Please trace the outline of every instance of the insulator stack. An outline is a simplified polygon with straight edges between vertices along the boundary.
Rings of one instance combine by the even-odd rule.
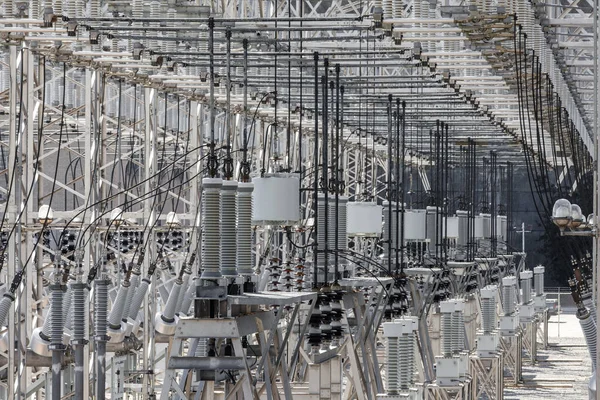
[[[30,10],[29,14],[30,18],[35,19],[39,19],[41,15],[40,10],[40,1],[38,0],[32,0],[30,3]]]
[[[522,299],[522,304],[527,304],[531,302],[532,298],[532,279],[533,275],[532,271],[522,271],[520,274],[521,281]]]
[[[62,0],[58,0],[54,2],[53,6],[53,10],[55,15],[62,15],[63,11],[62,5],[63,7]],[[10,15],[14,15],[13,0],[5,0],[5,12]]]
[[[52,345],[61,345],[62,343],[64,327],[63,308],[63,304],[64,292],[63,287],[59,284],[54,284],[50,286],[51,292],[52,306],[50,311],[51,313],[51,333],[50,337]]]
[[[342,338],[343,334],[342,319],[342,315],[343,311],[341,302],[342,300],[342,295],[343,295],[341,291],[333,291],[330,297],[331,317],[331,323],[332,335],[334,339],[338,340]]]
[[[540,296],[544,294],[544,279],[545,267],[541,266],[538,266],[534,268],[534,280],[535,294],[536,296]]]
[[[303,258],[299,258],[295,268],[295,274],[296,290],[301,292],[304,288],[305,282],[305,266],[304,262],[305,260]]]
[[[5,293],[0,301],[0,326],[4,326],[6,320],[11,306],[11,303],[15,300],[15,296],[12,293],[8,292],[6,293]]]
[[[189,272],[184,272],[182,279],[182,284],[180,292],[178,298],[176,306],[176,312],[177,314],[181,312],[182,312],[183,303],[188,291],[189,287],[190,275],[191,271],[186,269]]]
[[[594,323],[595,324],[597,324],[597,311],[595,303],[592,298],[591,295],[589,295],[581,299],[585,307],[589,310],[590,316]]]
[[[269,261],[269,264],[267,268],[269,272],[269,290],[274,291],[280,291],[280,286],[279,280],[281,276],[281,268],[280,259],[276,257],[272,257]]]
[[[283,287],[284,292],[285,291],[291,291],[291,290],[294,285],[293,275],[292,277],[293,270],[292,265],[290,259],[283,264],[283,265],[280,283]]]
[[[247,276],[252,275],[254,266],[252,248],[253,241],[252,236],[252,193],[254,189],[254,184],[247,182],[241,182],[238,184],[237,215],[237,262],[238,274]]]
[[[177,279],[171,290],[161,317],[164,321],[170,323],[174,322],[175,318],[176,307],[179,296],[182,286],[182,280]]]
[[[96,280],[95,283],[94,308],[94,334],[96,337],[103,338],[107,336],[108,310],[108,280]]]
[[[87,299],[86,290],[86,285],[83,283],[75,283],[71,285],[72,299],[72,331],[73,333],[72,340],[77,341],[85,339],[87,323],[86,310]]]
[[[202,260],[202,266],[203,268],[201,277],[204,279],[213,279],[222,277],[220,269],[220,246],[221,242],[220,219],[220,208],[222,180],[219,178],[203,178],[203,187],[204,191],[203,195],[204,203],[203,211]]]
[[[440,303],[441,321],[441,351],[443,356],[448,357],[452,356],[454,347],[455,339],[453,341],[453,336],[455,333],[453,319],[453,314],[455,310],[455,301],[444,301]]]
[[[72,304],[72,291],[70,284],[66,289],[63,300],[63,316],[66,329],[71,329],[73,317],[72,312],[73,311]]]
[[[237,258],[237,234],[236,230],[237,212],[237,181],[232,181],[224,180],[222,183],[220,202],[221,200],[221,244],[220,248],[221,256],[221,267],[220,265],[221,274],[225,276],[237,276],[237,270],[236,266]]]
[[[319,193],[317,203],[318,214],[317,229],[317,240],[318,262],[319,266],[325,266],[325,244],[326,240],[325,229],[327,222],[325,219],[325,207],[326,209],[325,196]]]
[[[319,302],[320,302],[320,296],[317,299],[317,304],[316,304],[312,314],[310,315],[309,324],[309,328],[307,336],[308,342],[311,347],[314,351],[320,347],[323,338],[321,330],[321,314]]]
[[[196,287],[195,282],[192,282],[192,283],[188,285],[188,288],[184,295],[183,301],[180,309],[182,314],[188,315],[190,311],[190,307],[194,298],[194,296],[196,292]]]
[[[481,294],[482,322],[482,328],[485,334],[489,334],[493,332],[497,327],[496,299],[497,293],[497,288],[494,284],[493,286],[488,286],[481,290],[480,294]]]
[[[90,0],[90,17],[92,18],[96,18],[101,16],[100,7],[100,0]],[[55,14],[60,15],[59,13],[55,8]]]
[[[404,13],[404,0],[396,0],[392,2],[392,12],[391,17],[394,18],[402,18]]]
[[[130,306],[128,316],[134,320],[136,319],[145,296],[147,292],[148,288],[150,284],[150,280],[144,277],[136,290]]]
[[[155,0],[150,2],[150,16],[154,18],[160,18],[161,9],[161,5],[159,1]],[[163,42],[156,39],[152,39],[148,41],[148,47],[153,50],[159,50]],[[149,25],[154,28],[159,28],[160,24],[155,22],[150,22]],[[155,31],[155,36],[158,36],[158,31],[159,30]]]
[[[400,373],[399,371],[400,365],[400,351],[399,340],[397,336],[392,337],[387,337],[387,363],[386,367],[387,381],[387,388],[388,394],[398,394],[400,387],[399,377]]]
[[[143,16],[143,0],[133,0],[132,15],[134,19],[141,19]]]
[[[515,312],[516,300],[517,299],[516,292],[516,277],[512,276],[502,278],[502,304],[504,315],[511,315]]]
[[[577,312],[577,317],[579,320],[585,338],[592,362],[593,370],[594,372],[596,370],[597,334],[597,327],[595,322],[591,317],[591,313],[586,309],[579,309]]]
[[[335,210],[335,203],[334,198],[330,194],[328,204],[328,236],[329,262],[329,266],[333,265],[334,261],[334,254],[337,250],[335,246],[336,241],[335,236],[336,231],[335,227],[337,222]]]
[[[404,392],[414,386],[414,376],[416,363],[415,359],[416,339],[415,334],[418,319],[415,317],[405,317],[401,319],[397,319],[392,322],[387,322],[383,324],[383,334],[387,339],[387,347],[386,351],[387,355],[386,373],[387,379],[387,394],[392,395]]]
[[[169,52],[176,52],[177,48],[177,41],[172,39],[176,39],[176,33],[177,32],[173,31],[172,32],[168,32],[168,35],[171,40],[166,41],[165,46],[166,51]],[[167,16],[170,20],[174,20],[176,16],[176,10],[172,8],[167,9]],[[171,22],[170,25],[174,26],[174,22]]]
[[[199,338],[198,340],[198,344],[196,348],[194,356],[198,357],[206,357],[208,350],[208,338]]]
[[[394,0],[382,0],[383,16],[384,19],[389,18],[391,18],[393,14],[393,6]]]
[[[123,311],[129,288],[129,284],[124,282],[119,288],[116,298],[112,306],[108,321],[109,321],[109,326],[113,329],[119,329],[121,325],[121,320],[123,315]]]
[[[132,271],[130,281],[130,286],[128,291],[123,310],[122,315],[123,320],[126,321],[129,315],[134,296],[140,281],[140,274],[136,271]]]
[[[453,352],[458,353],[465,350],[465,330],[464,313],[465,305],[464,300],[460,299],[455,301],[455,310],[453,313]]]
[[[321,298],[320,310],[321,314],[321,330],[323,338],[324,343],[327,344],[331,343],[332,337],[332,329],[331,322],[332,312],[330,301],[328,294],[320,293],[319,295]]]

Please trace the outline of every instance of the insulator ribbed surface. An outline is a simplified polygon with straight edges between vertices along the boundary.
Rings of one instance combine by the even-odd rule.
[[[175,40],[170,40],[165,42],[165,48],[167,52],[175,52],[177,49],[177,41]],[[167,11],[167,18],[171,19],[171,20],[175,19],[176,15],[176,13],[175,9],[171,8],[170,7]],[[176,36],[176,32],[169,32],[168,34],[170,38],[175,38]]]
[[[167,322],[173,322],[175,314],[177,302],[178,300],[182,285],[182,281],[176,281],[172,288],[164,308],[162,315],[163,320]]]
[[[85,338],[86,330],[86,324],[87,320],[86,315],[86,302],[87,304],[86,288],[85,284],[81,283],[71,284],[72,302],[72,322],[73,340],[80,340]]]
[[[325,263],[324,255],[326,238],[325,233],[325,226],[327,222],[325,219],[325,210],[326,206],[325,199],[324,195],[320,194],[319,193],[317,203],[318,214],[317,229],[317,238],[318,260],[318,265],[322,267]]]
[[[516,296],[516,287],[513,285],[504,285],[502,288],[503,297],[502,295],[502,304],[503,310],[505,315],[511,315],[515,312]]]
[[[597,348],[596,335],[596,324],[591,317],[589,310],[583,317],[579,319],[580,324],[585,337],[588,348],[592,360],[593,368],[594,372],[596,368],[596,354]]]
[[[143,301],[148,289],[150,282],[147,278],[143,278],[139,286],[136,290],[128,313],[129,317],[135,320],[137,317],[138,313]]]
[[[595,304],[590,296],[583,299],[583,303],[584,305],[588,310],[590,314],[590,318],[593,320],[594,324],[597,324],[597,318],[596,320],[597,314],[597,310]]]
[[[387,337],[387,363],[386,367],[387,381],[387,388],[388,394],[397,394],[400,389],[400,383],[399,379],[400,373],[400,357],[399,342],[398,337]]]
[[[464,315],[463,311],[455,311],[453,314],[453,351],[458,352],[463,351],[465,346],[465,332]]]
[[[392,2],[392,18],[402,18],[404,13],[404,0],[396,0]]]
[[[441,342],[441,351],[444,356],[451,356],[453,351],[453,313],[442,313],[441,318],[441,333],[442,337]]]
[[[227,276],[237,276],[237,271],[236,265],[237,259],[237,233],[236,229],[237,213],[237,181],[223,181],[221,192],[221,244],[221,274]]]
[[[328,247],[330,251],[329,258],[331,266],[334,259],[334,255],[333,253],[337,250],[335,246],[336,236],[335,234],[337,222],[335,211],[335,201],[334,196],[329,195],[328,208]]]
[[[188,287],[184,295],[183,301],[180,309],[181,311],[180,312],[184,314],[189,314],[190,308],[190,307],[195,296],[196,288],[195,282],[192,282]]]
[[[70,284],[66,290],[64,294],[62,311],[65,325],[66,329],[72,329],[72,324],[73,317],[72,313],[73,311],[72,304],[72,289]]]
[[[203,197],[204,201],[203,214],[202,257],[202,278],[209,279],[219,278],[222,276],[220,268],[221,222],[221,205],[221,194],[222,180],[218,178],[205,178],[203,181]]]
[[[198,346],[196,347],[195,356],[198,357],[205,357],[207,354],[207,346],[208,338],[199,338],[198,342]]]
[[[482,316],[482,326],[484,333],[488,334],[492,332],[497,326],[496,304],[496,300],[493,298],[481,298]]]
[[[394,0],[382,0],[383,14],[383,18],[389,18],[392,16],[393,12],[393,4]]]
[[[129,314],[132,302],[139,283],[140,278],[139,274],[132,274],[130,280],[130,285],[125,302],[122,314],[124,320],[126,320]]]
[[[42,330],[41,332],[42,336],[46,339],[50,339],[51,335],[52,317],[52,304],[50,301],[50,305],[48,307],[48,311],[46,317],[42,326]]]
[[[252,194],[254,187],[253,183],[239,182],[238,187],[237,212],[237,264],[238,274],[243,275],[252,275],[254,266],[252,250]]]
[[[5,293],[0,300],[0,326],[4,326],[5,323],[9,312],[12,301],[14,301],[14,296],[10,293]]]
[[[176,305],[176,313],[178,313],[182,311],[182,306],[185,295],[186,297],[186,292],[187,292],[190,279],[190,275],[186,273],[185,272],[182,278],[183,281]]]
[[[404,390],[408,389],[414,385],[414,381],[415,361],[414,357],[415,347],[415,336],[412,334],[403,334],[398,339],[398,348],[400,364],[399,373],[399,387]]]
[[[123,311],[129,288],[130,287],[121,285],[118,290],[116,299],[113,303],[109,317],[108,321],[110,326],[116,328],[120,326],[121,320],[123,315]]]
[[[51,336],[50,336],[52,344],[62,344],[63,333],[64,329],[63,306],[64,291],[60,285],[51,285],[51,291],[52,307],[50,312],[52,313],[51,330]]]
[[[532,285],[531,279],[525,279],[521,281],[522,297],[522,304],[528,304],[531,300],[531,290],[532,292],[531,283]]]
[[[107,332],[108,312],[108,282],[105,280],[95,280],[94,301],[94,332],[95,336],[102,337],[106,336]]]
[[[95,17],[99,17],[101,16],[100,7],[100,0],[90,0],[90,17],[95,18]],[[55,12],[56,14],[56,10],[55,8]]]
[[[544,294],[544,274],[542,273],[534,273],[534,284],[536,296],[540,296]]]

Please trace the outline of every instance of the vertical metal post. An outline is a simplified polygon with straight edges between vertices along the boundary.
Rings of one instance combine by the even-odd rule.
[[[17,50],[16,46],[9,46],[9,65],[10,77],[9,100],[9,120],[12,121],[9,125],[9,176],[15,173],[15,162],[17,150],[17,128],[15,122],[17,119],[17,74],[19,69],[17,59]],[[12,195],[7,200],[7,209],[9,226],[16,222],[17,214],[17,205],[13,190],[17,190],[21,186],[16,181],[16,176],[15,176],[9,189]],[[10,283],[14,279],[17,263],[15,259],[16,255],[16,240],[8,237],[8,274],[7,281]],[[12,309],[8,315],[8,329],[9,355],[14,354],[15,334],[15,313],[18,309],[14,302]],[[8,356],[8,390],[9,396],[14,396],[15,392],[15,360],[14,356]]]
[[[145,183],[145,192],[150,193],[156,189],[156,183],[154,179],[150,179],[155,173],[157,168],[156,151],[156,101],[157,93],[155,89],[149,88],[145,88],[144,102],[145,106],[145,118],[146,122],[145,131],[145,178],[147,179]],[[154,289],[155,275],[153,275],[152,282],[147,295],[144,301],[144,343],[142,367],[144,372],[143,377],[143,392],[145,396],[153,395],[154,380],[152,375],[148,374],[149,370],[153,369],[154,355],[155,351],[154,346],[154,329],[153,320],[155,303],[153,297],[155,294]],[[146,271],[150,266],[151,260],[155,260],[153,234],[151,229],[144,241],[147,251],[144,260]],[[155,211],[153,208],[153,200],[151,196],[145,201],[144,210],[144,215],[147,220],[147,226],[153,226],[156,219]]]
[[[600,197],[598,193],[599,185],[598,179],[600,178],[599,168],[600,154],[600,146],[598,142],[600,139],[600,133],[598,130],[598,85],[599,81],[598,74],[598,1],[593,1],[594,57],[594,145],[596,166],[595,170],[594,189],[594,213],[596,220],[600,214]],[[595,298],[596,306],[596,320],[598,321],[600,317],[600,305],[598,301],[597,289],[600,287],[600,275],[598,265],[598,252],[600,249],[600,235],[597,234],[594,239],[595,248],[593,254],[595,258],[594,263],[596,294]],[[600,382],[600,368],[596,368],[596,381],[595,385],[596,389],[596,399],[600,400],[600,390],[597,389]],[[600,355],[596,351],[596,365],[599,365]],[[597,336],[596,343],[600,337],[598,328],[596,332]]]

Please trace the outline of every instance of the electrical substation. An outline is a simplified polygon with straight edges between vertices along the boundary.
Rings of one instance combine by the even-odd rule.
[[[0,399],[75,400],[407,400],[600,399],[596,391],[598,264],[600,245],[596,215],[600,215],[598,160],[598,4],[588,0],[0,0]],[[571,331],[577,342],[561,341],[561,329]],[[557,297],[549,286],[566,288]]]

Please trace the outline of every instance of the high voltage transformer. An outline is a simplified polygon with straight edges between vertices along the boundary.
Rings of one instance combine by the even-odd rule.
[[[145,1],[3,0],[0,31],[0,309],[0,398],[5,399],[470,399],[503,399],[505,378],[520,384],[523,363],[536,363],[538,346],[547,346],[548,316],[544,279],[547,267],[530,265],[515,235],[517,190],[526,181],[546,233],[579,236],[596,234],[593,211],[594,131],[589,101],[583,101],[566,69],[558,38],[573,20],[556,16],[558,4],[511,0],[429,1],[412,0],[338,1]],[[592,248],[588,238],[563,244],[572,267],[569,283],[595,370],[597,333]]]

